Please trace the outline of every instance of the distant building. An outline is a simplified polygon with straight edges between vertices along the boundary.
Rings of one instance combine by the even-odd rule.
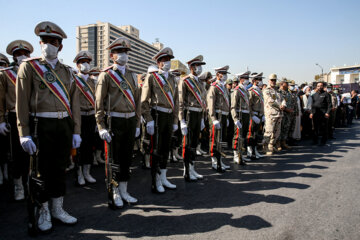
[[[130,25],[121,26],[119,27],[106,22],[98,22],[95,24],[91,24],[77,27],[76,31],[77,41],[77,52],[84,50],[90,51],[94,57],[91,67],[97,66],[101,69],[112,64],[109,54],[110,54],[106,47],[116,39],[119,37],[125,37],[130,40],[132,47],[132,51],[129,51],[129,58],[128,65],[131,70],[138,74],[146,72],[149,66],[156,63],[151,59],[159,50],[163,48],[163,44],[157,40],[154,44],[150,44],[139,38],[140,33],[138,29]]]
[[[333,84],[349,84],[354,83],[358,84],[359,83],[360,69],[360,65],[353,65],[355,66],[341,67],[337,67],[331,68],[330,73],[330,77],[328,81],[326,82],[329,82]]]

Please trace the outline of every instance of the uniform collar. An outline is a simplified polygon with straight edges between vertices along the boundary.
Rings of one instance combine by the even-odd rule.
[[[79,76],[86,81],[88,80],[89,76],[89,74],[87,74],[79,73]]]
[[[169,75],[169,72],[168,71],[166,72],[160,69],[159,69],[158,73],[161,74],[167,79]]]
[[[47,62],[52,68],[53,69],[55,69],[57,65],[58,61],[59,63],[58,58],[52,59],[53,60],[48,59],[43,56],[42,55],[42,60],[43,62]]]
[[[189,76],[194,79],[198,82],[199,81],[198,77],[190,73]]]
[[[114,66],[114,70],[118,70],[117,69],[124,75],[125,75],[126,69],[126,65],[121,66],[121,65],[115,63]]]

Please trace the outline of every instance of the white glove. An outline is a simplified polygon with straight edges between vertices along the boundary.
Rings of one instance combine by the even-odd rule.
[[[177,131],[178,129],[178,125],[177,124],[173,124],[173,132]]]
[[[26,136],[24,137],[20,137],[20,143],[25,152],[26,152],[31,155],[33,155],[36,151],[36,146],[31,137],[32,136]]]
[[[182,135],[186,136],[188,132],[187,129],[187,125],[184,119],[182,120],[181,120],[180,124]]]
[[[140,128],[136,128],[135,137],[136,139],[140,134]]]
[[[235,124],[239,130],[240,129],[242,128],[242,125],[238,119],[235,123]]]
[[[102,140],[106,140],[109,144],[110,143],[112,139],[110,133],[105,129],[103,129],[99,131],[99,135]]]
[[[262,117],[262,122],[266,123],[265,122],[265,116]]]
[[[213,121],[213,125],[214,125],[216,129],[221,129],[221,126],[219,121],[218,120],[214,120],[216,121]]]
[[[229,127],[229,120],[227,118],[227,127]]]
[[[4,135],[5,137],[9,131],[9,128],[8,130],[7,126],[5,122],[1,122],[3,123],[0,123],[0,134]]]
[[[252,120],[257,124],[261,123],[260,122],[260,120],[257,116],[253,115],[255,116],[252,116]]]
[[[76,149],[77,148],[79,148],[82,141],[82,140],[79,134],[73,134],[72,147]]]
[[[146,130],[149,135],[154,135],[154,130],[155,132],[154,125],[154,121],[151,121],[147,123],[146,126]]]
[[[202,131],[205,127],[204,119],[202,117],[201,122],[201,126],[200,130]]]

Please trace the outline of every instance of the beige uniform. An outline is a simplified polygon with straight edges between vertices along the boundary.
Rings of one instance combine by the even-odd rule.
[[[228,103],[230,103],[229,94],[225,87],[223,87],[221,83],[219,81],[215,81],[221,89],[222,87],[223,93],[215,86],[215,83],[212,84],[209,89],[207,95],[207,105],[210,119],[212,122],[216,120],[218,120],[216,116],[216,112],[222,111],[222,113],[228,115],[229,111],[230,111],[230,107]],[[226,97],[228,100],[227,102],[225,99]]]
[[[153,120],[151,113],[151,108],[159,107],[168,109],[172,109],[172,107],[163,92],[160,88],[155,77],[151,73],[146,76],[142,89],[141,100],[141,106],[142,114],[146,122],[149,122]],[[177,124],[178,120],[178,111],[179,107],[178,94],[178,88],[176,85],[175,77],[169,72],[167,80],[164,75],[159,72],[170,88],[172,95],[174,105],[172,112],[174,116],[174,124]]]
[[[281,129],[281,122],[283,114],[282,110],[279,108],[282,106],[286,106],[286,101],[283,99],[281,94],[274,88],[268,86],[263,92],[264,100],[265,118],[266,116],[265,128],[265,132],[264,137],[267,144],[274,145],[279,137]]]
[[[86,112],[93,111],[94,109],[94,108],[89,101],[81,91],[79,91],[80,108],[81,112]],[[95,79],[89,76],[86,82],[89,86],[92,92],[95,94]],[[81,77],[81,74],[78,74],[79,77]]]
[[[199,102],[187,85],[184,80],[187,78],[191,78],[192,82],[197,86],[194,87],[196,87],[200,94],[201,99],[200,100],[202,101],[203,105],[206,105],[206,95],[207,93],[205,89],[201,83],[199,79],[197,81],[194,76],[190,75],[180,80],[178,87],[179,89],[179,119],[180,121],[184,119],[185,119],[184,112],[188,107],[193,108],[202,109],[204,112],[203,106],[201,106]]]
[[[21,64],[18,73],[16,87],[17,102],[16,107],[19,135],[22,136],[30,136],[29,113],[51,112],[65,112],[67,111],[65,107],[51,91],[47,88],[28,61]],[[55,67],[54,71],[60,79],[68,92],[70,97],[70,103],[73,117],[74,127],[73,134],[80,134],[80,122],[79,91],[73,78],[71,69],[58,61]],[[39,62],[41,65],[45,65],[49,68],[52,69],[51,65],[43,58],[39,58]],[[36,105],[36,95],[38,96]]]
[[[133,96],[135,100],[136,109],[134,110],[132,105],[111,78],[109,74],[103,71],[99,76],[95,94],[96,98],[95,105],[95,114],[97,125],[99,130],[106,129],[105,122],[105,111],[108,111],[108,96],[110,96],[110,112],[124,113],[128,113],[135,112],[137,118],[137,122],[136,127],[139,128],[140,126],[141,111],[140,98],[140,89],[137,85],[137,78],[130,70],[126,69],[124,77],[126,78],[132,89]],[[113,65],[111,70],[117,71],[117,65]]]
[[[4,117],[7,110],[8,111],[15,111],[16,94],[14,93],[16,92],[14,83],[12,81],[6,74],[4,69],[0,69],[0,123],[5,121]],[[18,69],[14,67],[11,67],[6,69],[12,70],[16,75],[16,73]]]

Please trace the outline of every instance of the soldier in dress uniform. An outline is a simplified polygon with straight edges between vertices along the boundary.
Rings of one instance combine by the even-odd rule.
[[[41,178],[44,182],[45,188],[40,197],[42,206],[39,212],[38,227],[41,231],[49,231],[52,227],[51,218],[59,220],[65,224],[75,224],[77,219],[69,215],[63,208],[63,200],[65,193],[65,169],[70,156],[70,152],[71,148],[78,148],[81,142],[80,133],[80,125],[81,121],[80,116],[79,93],[74,80],[71,68],[61,63],[58,59],[58,52],[63,49],[62,40],[67,37],[63,30],[58,26],[51,22],[46,21],[38,24],[35,28],[35,34],[40,37],[40,44],[42,53],[42,57],[26,59],[20,66],[16,81],[16,104],[17,122],[21,145],[26,152],[33,155],[39,147],[38,160],[38,165]],[[36,146],[32,138],[32,134],[34,130],[34,120],[35,116],[38,120],[37,128],[38,140],[38,146]],[[52,199],[51,217],[49,213],[48,200]]]
[[[237,80],[238,78],[239,83],[235,89],[231,96],[232,101],[231,102],[231,112],[234,123],[233,149],[234,155],[234,162],[238,164],[245,165],[245,162],[239,162],[239,158],[238,154],[242,154],[242,148],[247,146],[247,142],[244,140],[248,137],[249,125],[251,113],[249,98],[249,92],[245,89],[244,82],[249,79],[250,71],[245,71],[247,72],[241,73],[236,75]],[[243,161],[251,161],[246,155],[241,157]],[[242,140],[243,146],[238,147],[239,141],[239,136]],[[240,147],[240,153],[238,150]],[[238,135],[241,133],[241,136]]]
[[[179,149],[181,144],[182,138],[181,130],[179,129],[177,129],[173,134],[171,141],[171,151],[169,155],[169,158],[171,162],[178,162],[178,160],[183,160],[182,156],[179,155]],[[170,70],[171,74],[175,76],[175,80],[177,87],[180,82],[181,74],[181,70],[177,68],[175,69]],[[178,128],[179,126],[179,121],[178,123]]]
[[[123,200],[130,204],[135,204],[139,201],[130,195],[127,190],[128,182],[130,178],[130,168],[135,138],[139,136],[140,132],[140,119],[141,115],[140,94],[140,88],[138,87],[136,75],[126,67],[128,60],[128,51],[132,51],[130,42],[127,38],[121,37],[113,41],[107,48],[110,52],[110,56],[114,64],[102,70],[96,86],[95,97],[95,116],[100,138],[110,143],[112,140],[112,146],[113,160],[115,164],[119,165],[119,171],[114,173],[118,187],[112,185],[114,203],[117,208],[123,207]],[[111,115],[111,136],[106,125],[106,120],[105,111],[109,118]]]
[[[95,142],[96,138],[95,129],[96,125],[95,116],[95,79],[89,75],[90,71],[90,64],[93,58],[92,54],[88,51],[80,51],[76,56],[73,62],[77,65],[78,71],[79,71],[75,78],[80,94],[79,98],[80,100],[81,122],[81,137],[83,141],[80,147],[80,154],[77,172],[78,178],[78,182],[77,183],[81,186],[85,185],[85,180],[89,183],[95,183],[96,181],[90,174],[90,170],[93,159]]]
[[[184,169],[184,177],[186,181],[195,181],[199,179],[203,179],[203,176],[197,173],[195,169],[195,163],[196,149],[198,146],[200,134],[205,127],[204,117],[206,113],[206,91],[199,77],[202,72],[202,65],[206,65],[201,54],[187,62],[190,70],[190,74],[179,81],[179,114],[180,126],[183,137],[183,147]]]
[[[230,110],[230,100],[228,92],[225,87],[229,66],[227,65],[220,68],[215,68],[216,75],[216,79],[211,85],[208,91],[207,96],[207,104],[209,117],[210,135],[210,154],[212,162],[212,168],[219,172],[223,172],[227,169],[230,169],[230,166],[225,165],[222,161],[221,157],[221,153],[217,149],[217,145],[222,143],[217,141],[218,137],[219,130],[221,129],[220,134],[221,134],[220,141],[226,139],[227,128],[228,124],[228,117]]]
[[[261,134],[261,124],[265,122],[264,109],[264,102],[262,90],[259,88],[258,84],[262,81],[263,77],[263,73],[258,73],[254,72],[250,76],[252,80],[252,87],[248,88],[249,96],[249,103],[251,111],[252,116],[250,122],[248,138],[248,145],[247,150],[248,156],[252,159],[258,159],[263,156],[258,152],[257,145],[259,141]]]
[[[8,180],[8,164],[7,166],[8,157],[9,143],[7,135],[9,131],[7,124],[5,122],[5,118],[0,126],[0,185],[2,185],[4,181],[4,180]],[[2,70],[8,67],[10,63],[8,58],[5,55],[0,53],[0,70]],[[5,94],[1,94],[0,96],[1,100],[5,98]],[[4,108],[6,106],[2,105],[3,109]]]
[[[291,147],[287,145],[286,141],[287,141],[289,134],[292,117],[294,113],[294,106],[293,99],[290,92],[289,91],[288,87],[289,83],[285,80],[283,80],[280,84],[280,93],[282,97],[286,102],[286,106],[284,110],[283,111],[283,118],[281,124],[280,142],[282,149],[290,149]]]
[[[25,199],[24,192],[23,181],[26,182],[29,168],[29,156],[21,147],[19,140],[19,134],[17,129],[15,105],[16,97],[15,90],[17,73],[20,65],[24,59],[29,58],[31,53],[33,52],[33,46],[25,40],[16,40],[7,45],[7,53],[13,56],[14,62],[11,67],[5,68],[0,70],[0,134],[6,135],[11,134],[10,138],[11,142],[10,144],[13,161],[10,170],[12,174],[14,183],[14,198],[16,201]],[[7,122],[5,120],[7,114]]]
[[[265,125],[264,142],[266,151],[266,155],[273,155],[275,145],[280,135],[283,112],[286,106],[286,101],[282,97],[278,90],[276,88],[277,74],[269,74],[269,85],[263,90],[264,102],[265,119],[266,119]]]
[[[166,47],[159,51],[153,58],[157,63],[157,69],[151,70],[148,74],[142,87],[141,100],[141,104],[142,114],[146,122],[147,133],[151,135],[152,171],[152,181],[151,188],[153,193],[165,193],[165,188],[170,189],[176,189],[176,185],[169,182],[167,178],[167,162],[169,154],[171,136],[178,128],[178,90],[176,85],[175,76],[170,73],[169,71],[171,67],[171,59],[174,58],[172,48]]]

